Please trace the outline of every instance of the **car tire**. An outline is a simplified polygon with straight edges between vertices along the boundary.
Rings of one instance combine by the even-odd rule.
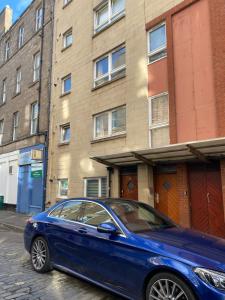
[[[39,273],[46,273],[52,270],[48,245],[45,239],[41,237],[37,237],[33,242],[32,244],[30,254],[31,252],[31,263],[34,270]]]
[[[162,299],[162,296],[163,296],[163,299],[176,299],[176,298],[179,294],[183,292],[183,296],[181,297],[180,295],[179,300],[196,300],[196,298],[192,291],[186,283],[181,279],[175,275],[171,273],[165,273],[159,273],[153,276],[150,280],[147,287],[146,292],[146,300],[151,300]],[[159,293],[163,295],[160,297]]]

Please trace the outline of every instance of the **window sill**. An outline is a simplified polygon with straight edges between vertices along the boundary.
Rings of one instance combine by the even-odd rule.
[[[115,135],[103,138],[95,139],[91,141],[91,144],[94,144],[107,141],[113,140],[121,138],[126,138],[126,133],[122,133],[122,134]]]
[[[66,96],[71,94],[71,91],[64,93],[60,95],[60,98],[62,98]]]
[[[33,81],[29,86],[29,88],[33,87],[34,86],[38,83],[39,83],[39,80],[35,80],[37,81]]]
[[[60,147],[65,146],[70,144],[70,142],[61,142],[57,145]]]
[[[106,25],[101,29],[93,34],[92,38],[94,38],[106,30],[112,26],[116,23],[120,21],[121,19],[125,18],[125,13],[121,15],[110,23]]]
[[[19,93],[15,93],[12,98],[13,99],[22,94],[21,93],[20,91]]]
[[[149,62],[149,55],[148,57],[148,61],[147,65],[150,65],[155,63],[163,59],[167,58],[167,55],[164,56],[160,58],[155,60],[156,61]]]
[[[63,5],[62,9],[64,9],[68,6],[69,6],[70,3],[71,5],[72,0],[69,1],[69,2],[64,5]]]
[[[67,46],[63,48],[62,48],[61,52],[63,53],[63,52],[72,47],[72,44],[71,44]]]
[[[2,106],[6,105],[6,100],[5,102],[2,102],[0,103],[0,107],[4,107]]]
[[[98,86],[92,88],[92,91],[98,90],[99,89],[110,84],[126,77],[126,74],[124,74],[122,75],[117,77]]]

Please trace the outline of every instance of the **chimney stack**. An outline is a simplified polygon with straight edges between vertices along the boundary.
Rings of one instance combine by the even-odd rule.
[[[2,11],[0,14],[0,37],[7,31],[9,30],[12,25],[13,19],[13,10],[7,5]]]

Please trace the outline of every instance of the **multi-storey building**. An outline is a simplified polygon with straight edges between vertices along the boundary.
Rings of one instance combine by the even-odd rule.
[[[34,212],[41,211],[44,206],[44,192],[45,194],[44,184],[46,164],[46,148],[49,117],[50,86],[51,70],[53,23],[53,7],[54,1],[34,0],[13,25],[12,18],[13,12],[8,6],[0,13],[0,132],[0,196],[4,196],[4,203],[16,206],[19,212]]]
[[[225,18],[225,4],[223,0],[148,0],[131,1],[119,0],[69,1],[57,0],[55,10],[52,99],[51,106],[51,126],[48,181],[48,205],[58,199],[77,196],[98,197],[121,197],[142,200],[156,207],[180,224],[221,236],[225,236],[224,216],[225,206],[225,160],[223,159],[225,151],[225,42],[224,38]]]

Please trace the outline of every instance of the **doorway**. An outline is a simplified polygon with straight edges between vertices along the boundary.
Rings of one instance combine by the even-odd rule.
[[[177,178],[176,167],[174,166],[166,166],[160,168],[156,170],[155,179],[155,208],[173,220],[174,222],[179,223],[179,200],[177,190]]]
[[[191,207],[191,222],[192,228],[200,231],[224,238],[225,236],[224,208],[223,205],[222,189],[221,178],[220,165],[218,161],[218,163],[204,164],[197,164],[189,165],[189,183],[190,187]]]
[[[120,197],[126,199],[134,200],[138,200],[138,181],[137,170],[137,166],[131,166],[129,167],[125,167],[121,168],[120,173]]]

